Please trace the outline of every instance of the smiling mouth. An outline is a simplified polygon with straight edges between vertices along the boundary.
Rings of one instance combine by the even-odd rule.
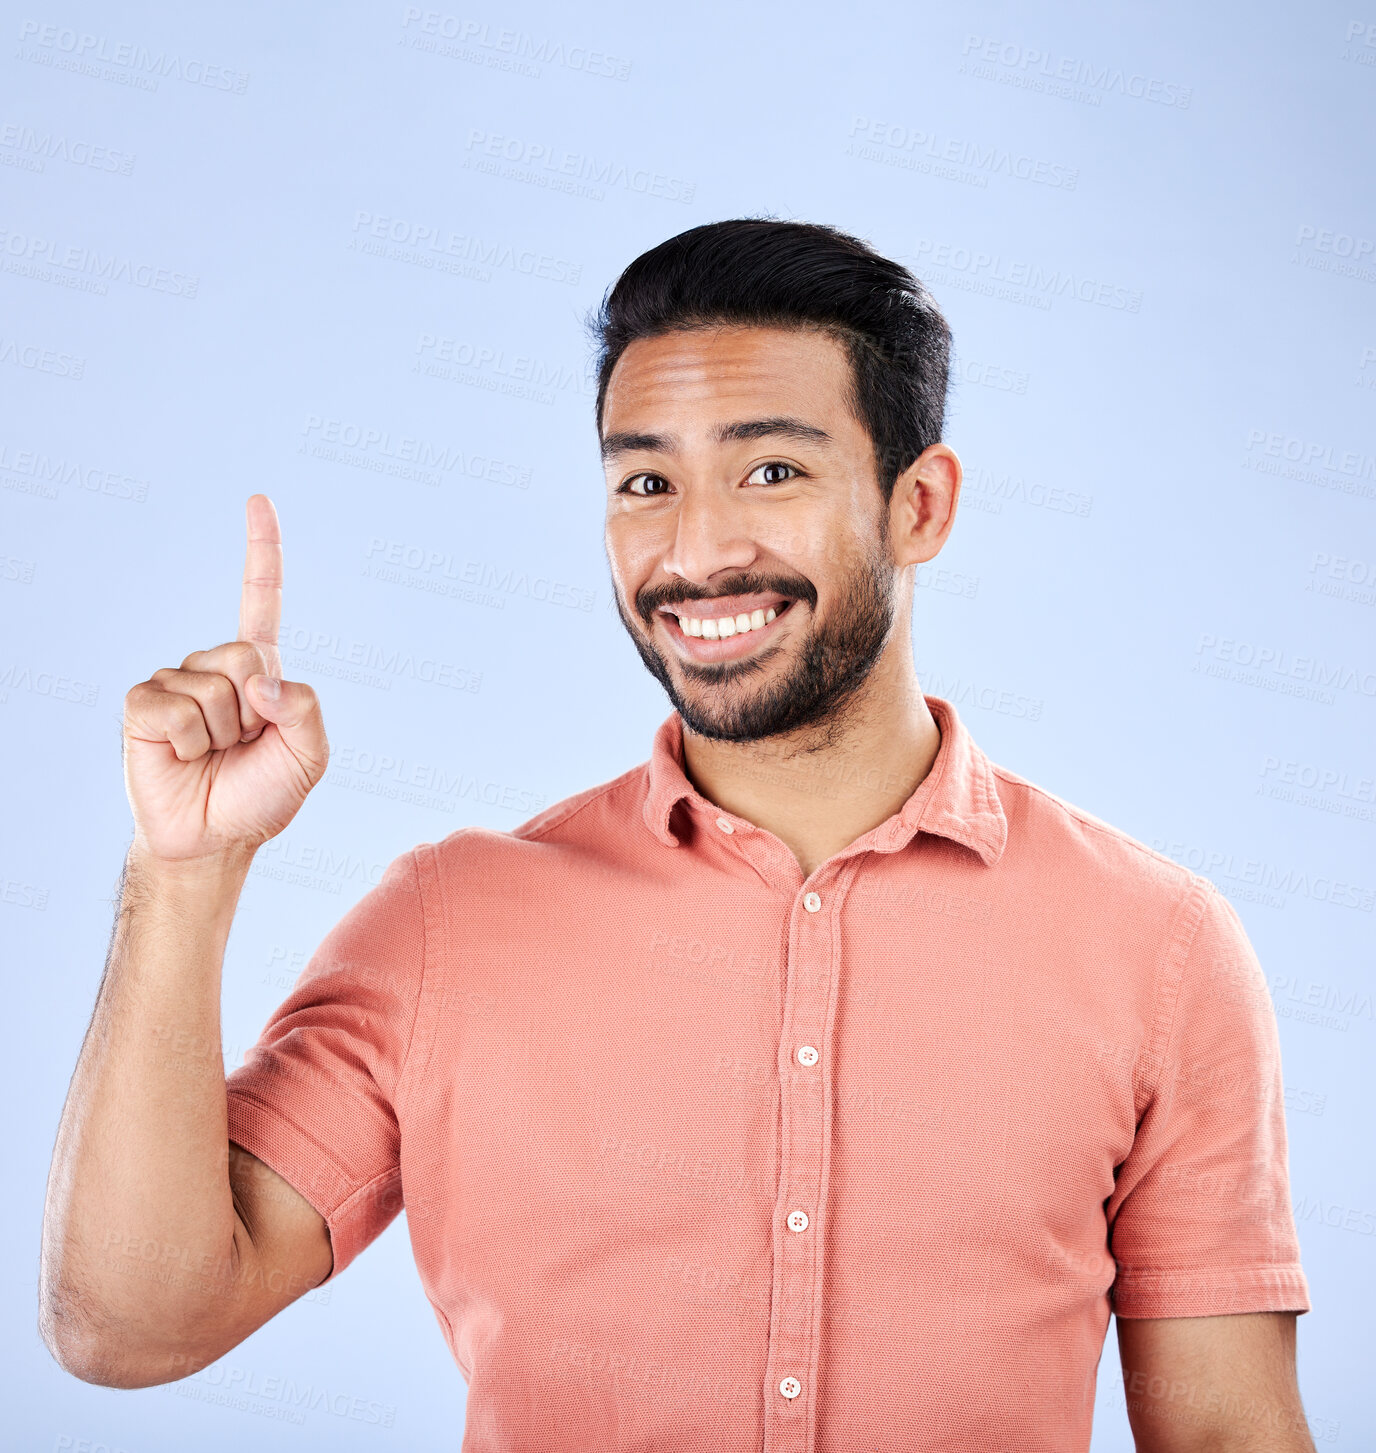
[[[786,613],[793,602],[782,598],[777,604],[731,615],[725,614],[720,616],[702,615],[665,607],[659,612],[675,621],[684,636],[710,641],[723,640],[761,630]]]
[[[690,661],[706,665],[768,654],[775,636],[786,629],[794,601],[781,597],[766,606],[732,616],[706,617],[690,615],[686,607],[681,617],[677,610],[665,608],[657,612],[677,653]]]

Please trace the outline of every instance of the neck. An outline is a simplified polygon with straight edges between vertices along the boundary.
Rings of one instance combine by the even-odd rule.
[[[885,652],[859,691],[841,710],[815,725],[753,743],[722,742],[684,730],[685,773],[698,791],[712,803],[776,835],[791,848],[806,878],[824,861],[899,811],[931,769],[940,744],[940,733],[920,689],[909,649]]]

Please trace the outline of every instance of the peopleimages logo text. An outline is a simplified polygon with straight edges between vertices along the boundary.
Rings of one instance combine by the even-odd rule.
[[[1035,263],[1007,259],[998,254],[923,238],[917,241],[914,254],[925,268],[967,277],[991,289],[997,285],[1024,291],[1026,297],[1040,300],[1040,306],[1049,307],[1051,298],[1067,296],[1079,301],[1133,313],[1140,312],[1142,291],[1120,286],[1066,269],[1045,267]]]
[[[38,54],[50,53],[65,55],[86,65],[97,61],[139,74],[146,79],[171,77],[192,84],[242,95],[246,92],[250,74],[173,52],[153,51],[142,45],[112,39],[106,35],[79,31],[66,26],[25,19],[20,25],[19,40],[44,48]]]
[[[1056,55],[1041,49],[968,34],[961,54],[967,59],[1002,67],[1011,72],[1087,87],[1091,90],[1118,94],[1180,109],[1188,109],[1192,98],[1192,88],[1157,78],[1129,72],[1120,67]]]
[[[916,159],[921,158],[970,168],[977,173],[1001,175],[1058,189],[1076,190],[1079,169],[992,144],[982,143],[904,124],[853,115],[849,132],[852,146],[863,143]],[[865,155],[869,148],[863,146],[854,154]]]
[[[630,191],[685,203],[693,201],[696,183],[644,168],[633,168],[622,162],[556,147],[545,142],[498,134],[479,128],[470,128],[465,149],[536,173],[551,172],[583,182],[610,187],[620,186]]]

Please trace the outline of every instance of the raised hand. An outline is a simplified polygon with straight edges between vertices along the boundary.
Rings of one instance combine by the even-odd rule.
[[[281,538],[275,509],[267,495],[255,494],[247,500],[247,550],[237,640],[188,655],[178,668],[162,667],[126,694],[123,733],[124,777],[136,825],[134,849],[150,858],[172,862],[251,852],[288,825],[328,765],[329,747],[315,690],[305,683],[282,681],[278,643],[283,572]]]

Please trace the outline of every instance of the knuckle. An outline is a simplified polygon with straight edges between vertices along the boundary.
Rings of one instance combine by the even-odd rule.
[[[178,729],[185,731],[205,724],[199,705],[190,697],[177,693],[168,694],[166,705],[164,709],[171,724]]]
[[[262,650],[255,642],[239,640],[227,645],[225,652],[226,658],[235,667],[243,671],[245,675],[260,671],[262,664]]]
[[[219,673],[207,673],[206,690],[215,700],[217,705],[232,702],[237,704],[238,696],[237,689],[234,682],[227,676]]]

